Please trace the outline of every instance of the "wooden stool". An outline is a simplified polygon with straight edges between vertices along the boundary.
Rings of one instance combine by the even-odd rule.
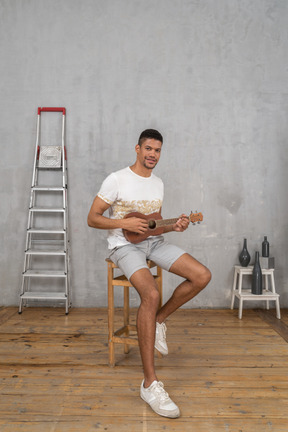
[[[120,269],[111,260],[107,258],[106,261],[108,265],[108,327],[109,337],[108,341],[109,345],[109,366],[114,367],[115,365],[115,355],[114,344],[124,344],[124,351],[127,355],[129,351],[129,345],[138,345],[138,338],[130,336],[130,331],[137,331],[136,325],[130,325],[129,291],[129,287],[133,287],[129,280],[123,275],[115,277],[114,272],[115,269]],[[123,320],[123,326],[117,330],[114,330],[114,286],[122,286],[124,291]],[[162,271],[161,267],[157,266],[153,261],[147,260],[147,264],[150,269],[156,267],[157,274],[153,275],[156,282],[160,296],[159,309],[162,305]],[[162,357],[160,353],[158,354]]]
[[[262,274],[264,277],[264,287],[262,295],[256,295],[252,294],[251,289],[246,289],[242,290],[243,276],[248,275],[252,275],[253,270],[253,266],[245,267],[237,266],[237,264],[234,268],[234,279],[233,283],[232,292],[231,309],[233,309],[235,297],[239,298],[239,312],[238,316],[240,320],[242,317],[243,301],[254,301],[258,300],[262,301],[266,301],[266,309],[269,310],[269,301],[275,301],[276,305],[276,315],[278,319],[281,319],[279,300],[279,294],[277,294],[275,288],[274,273],[274,269],[262,269]],[[269,290],[269,284],[268,277],[270,277],[271,286],[271,290]]]

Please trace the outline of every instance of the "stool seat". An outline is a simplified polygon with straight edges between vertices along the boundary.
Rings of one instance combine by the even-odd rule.
[[[243,267],[236,265],[234,267],[234,276],[232,290],[231,309],[235,308],[234,307],[235,297],[239,298],[239,311],[238,315],[239,319],[242,319],[243,305],[244,300],[247,301],[265,301],[267,311],[269,308],[269,301],[275,301],[276,307],[276,315],[278,319],[281,319],[279,299],[279,294],[277,294],[275,288],[274,273],[274,269],[262,269],[262,275],[264,278],[264,289],[262,295],[256,295],[252,294],[251,289],[246,289],[242,287],[243,281],[243,276],[251,276],[253,272],[253,266]],[[269,278],[270,276],[271,290],[269,288]]]
[[[124,352],[128,354],[130,345],[138,345],[138,340],[137,336],[131,335],[131,332],[137,332],[137,326],[130,324],[130,322],[129,288],[133,286],[123,273],[119,276],[115,276],[114,271],[115,270],[120,268],[108,258],[106,260],[108,268],[107,267],[108,283],[108,334],[109,356],[109,366],[114,367],[115,365],[115,344],[124,344]],[[116,330],[115,331],[114,314],[115,310],[114,301],[114,287],[121,287],[122,285],[124,293],[123,306],[123,326]],[[147,264],[150,269],[156,268],[156,274],[153,274],[154,280],[156,281],[158,290],[160,295],[159,308],[162,306],[162,268],[158,266],[151,260],[147,260]],[[162,357],[160,353],[157,354]]]

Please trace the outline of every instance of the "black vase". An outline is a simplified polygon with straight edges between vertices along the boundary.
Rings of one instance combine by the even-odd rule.
[[[243,248],[239,256],[239,260],[242,267],[247,267],[249,263],[251,258],[247,248],[247,239],[244,239]]]
[[[262,243],[262,257],[269,257],[269,242],[267,240],[267,236],[264,236],[264,241]]]
[[[261,267],[259,261],[259,252],[256,252],[255,255],[255,263],[253,268],[252,277],[252,294],[257,295],[261,295],[262,293],[262,274]]]

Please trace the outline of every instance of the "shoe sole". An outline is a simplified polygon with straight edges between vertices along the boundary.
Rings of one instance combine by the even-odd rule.
[[[172,414],[167,413],[167,414],[162,413],[158,412],[146,401],[144,397],[140,394],[141,399],[145,402],[147,403],[147,404],[153,411],[154,412],[158,415],[168,418],[179,418],[180,414],[180,412],[177,413],[172,415]]]

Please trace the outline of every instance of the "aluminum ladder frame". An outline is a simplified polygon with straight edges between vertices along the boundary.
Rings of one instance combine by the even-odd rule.
[[[47,301],[65,303],[65,311],[67,316],[71,304],[70,283],[69,235],[68,223],[67,174],[67,162],[65,140],[65,132],[66,112],[66,108],[58,108],[38,107],[36,139],[32,181],[26,238],[24,264],[20,297],[19,314],[21,314],[23,305],[27,306],[29,300]],[[62,112],[62,129],[61,146],[40,146],[41,130],[41,112]],[[60,257],[62,270],[46,270],[33,269],[33,257]],[[55,279],[64,281],[64,288],[60,292],[40,291],[31,289],[31,280],[41,281]],[[40,228],[34,226],[34,221],[37,215],[53,215],[57,214],[63,217],[63,221],[62,226],[55,228],[46,227]],[[62,171],[62,183],[56,186],[52,185],[39,185],[39,170]],[[59,154],[61,149],[60,163],[57,167],[49,165],[49,160],[46,166],[40,166],[39,159],[42,152],[49,147],[51,148],[56,147]],[[36,206],[36,198],[38,193],[50,194],[53,193],[56,197],[60,192],[62,195],[62,207],[40,206]],[[59,236],[55,241],[52,236]]]

